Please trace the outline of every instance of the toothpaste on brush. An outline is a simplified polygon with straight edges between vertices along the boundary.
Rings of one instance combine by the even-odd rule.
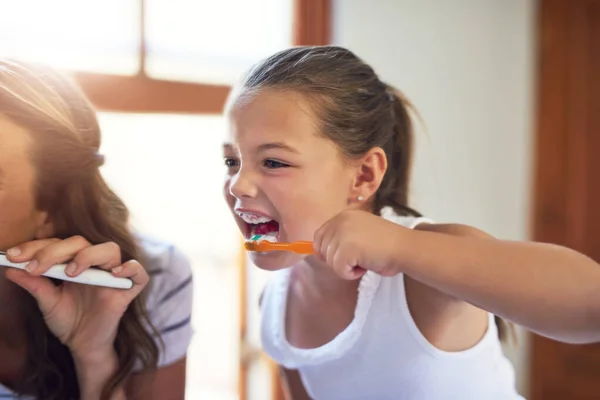
[[[272,243],[276,243],[277,241],[277,233],[275,232],[270,232],[272,233],[264,234],[256,234],[252,236],[249,240],[250,241],[259,243],[263,241],[267,241]]]

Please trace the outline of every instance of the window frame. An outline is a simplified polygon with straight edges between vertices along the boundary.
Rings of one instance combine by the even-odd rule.
[[[141,73],[133,76],[122,76],[81,72],[73,72],[73,77],[91,102],[98,111],[105,111],[135,113],[158,113],[213,114],[220,114],[231,88],[230,86],[187,82],[182,82],[154,79]]]
[[[80,86],[97,110],[102,111],[137,113],[175,113],[198,114],[220,114],[231,89],[230,85],[223,85],[174,81],[150,78],[145,72],[146,58],[146,48],[144,10],[145,0],[138,0],[140,4],[140,20],[139,68],[137,74],[128,76],[82,72],[73,72],[74,79]],[[329,44],[331,40],[331,32],[332,0],[294,0],[293,7],[292,37],[294,45],[322,45]]]

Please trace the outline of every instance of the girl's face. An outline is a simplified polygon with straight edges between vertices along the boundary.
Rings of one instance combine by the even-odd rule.
[[[318,134],[319,123],[313,114],[307,100],[297,93],[288,91],[262,90],[251,95],[241,95],[228,112],[229,134],[228,142],[224,144],[224,155],[227,172],[224,188],[225,197],[239,227],[246,239],[257,233],[273,232],[279,242],[303,240],[312,241],[315,231],[329,219],[349,207],[356,169],[344,160],[335,143]],[[273,270],[288,267],[299,260],[299,256],[288,252],[271,252],[267,253],[251,253],[253,263],[262,269]]]
[[[0,113],[0,250],[5,250],[13,246],[33,239],[42,235],[46,225],[47,213],[37,210],[35,203],[35,169],[32,159],[31,141],[28,132],[8,118]]]

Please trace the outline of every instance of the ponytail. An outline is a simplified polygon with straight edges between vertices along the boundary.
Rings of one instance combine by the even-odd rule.
[[[379,213],[384,206],[391,206],[398,215],[413,216],[420,217],[420,213],[408,206],[409,200],[408,195],[411,169],[414,134],[413,125],[409,111],[416,112],[413,106],[400,91],[385,83],[385,91],[388,98],[389,106],[392,119],[392,130],[383,147],[388,159],[388,167],[374,199],[374,212]]]

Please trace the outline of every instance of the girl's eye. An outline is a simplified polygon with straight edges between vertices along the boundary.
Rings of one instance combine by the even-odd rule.
[[[289,165],[275,160],[273,160],[268,159],[263,162],[263,166],[269,169],[276,169],[289,167]]]
[[[229,168],[234,168],[238,166],[239,166],[239,161],[233,158],[231,158],[225,157],[224,162],[226,167]]]

